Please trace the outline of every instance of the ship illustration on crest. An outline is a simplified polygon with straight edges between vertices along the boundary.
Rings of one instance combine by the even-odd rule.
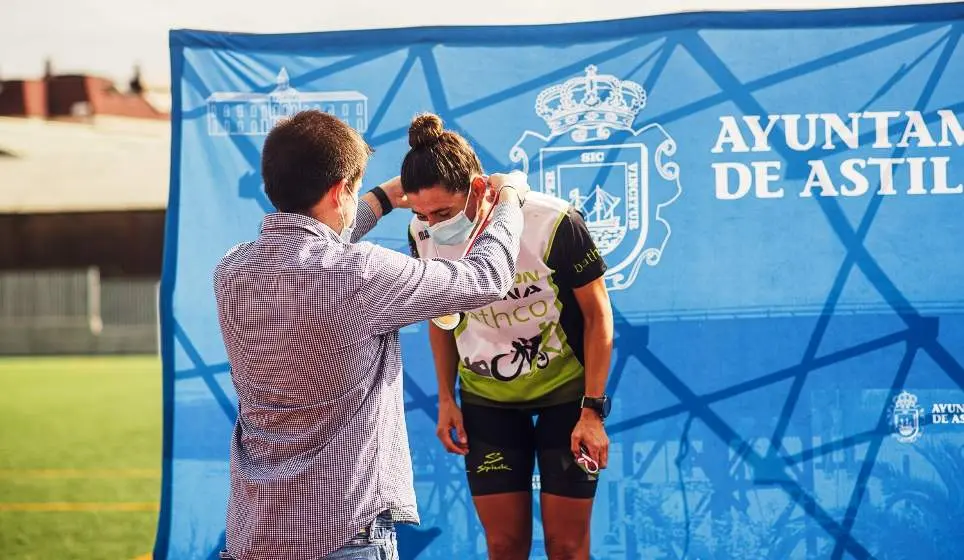
[[[612,234],[623,232],[622,217],[616,214],[621,199],[605,191],[600,185],[596,185],[594,189],[589,196],[584,196],[578,188],[571,189],[568,198],[570,204],[583,214],[588,228],[592,237],[601,251],[607,254],[614,244],[618,244],[620,236]]]

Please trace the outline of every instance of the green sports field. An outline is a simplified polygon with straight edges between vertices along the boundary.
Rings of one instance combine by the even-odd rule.
[[[153,547],[160,486],[161,412],[162,405],[160,361],[154,357],[70,358],[0,358],[0,557],[4,560],[48,559],[131,560],[147,555]]]

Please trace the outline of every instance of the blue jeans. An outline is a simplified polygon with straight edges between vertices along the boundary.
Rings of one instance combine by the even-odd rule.
[[[399,560],[396,530],[391,519],[384,514],[375,519],[369,528],[363,530],[340,549],[324,557],[324,560]]]
[[[346,545],[326,556],[321,560],[399,560],[396,531],[392,520],[386,513],[379,516],[367,527],[349,541]],[[220,553],[220,560],[234,560],[225,550]]]

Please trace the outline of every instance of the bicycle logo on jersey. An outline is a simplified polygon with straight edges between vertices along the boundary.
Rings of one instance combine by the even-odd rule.
[[[509,381],[519,376],[522,372],[531,370],[534,363],[539,369],[543,369],[548,365],[549,357],[545,351],[540,351],[542,340],[542,334],[529,338],[519,338],[511,342],[513,348],[511,364],[516,364],[513,372],[510,364],[508,374],[504,374],[500,369],[500,361],[509,356],[510,352],[493,356],[491,367],[491,373],[494,378],[503,381]]]
[[[480,375],[494,378],[500,381],[512,381],[524,373],[531,372],[534,368],[541,370],[546,368],[549,364],[551,357],[561,354],[562,349],[544,344],[543,333],[551,333],[554,327],[544,323],[540,325],[540,333],[532,337],[520,337],[511,341],[511,350],[494,356],[489,364],[483,360],[473,361],[466,357],[463,361],[463,365],[471,371]]]

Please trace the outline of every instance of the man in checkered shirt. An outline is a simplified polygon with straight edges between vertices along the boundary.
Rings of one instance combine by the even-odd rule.
[[[504,297],[512,285],[522,229],[521,203],[529,186],[518,180],[508,188],[506,175],[492,175],[489,181],[499,200],[489,225],[479,236],[472,250],[461,260],[421,260],[358,240],[387,212],[406,203],[397,177],[358,198],[360,183],[371,151],[360,135],[337,118],[309,110],[280,123],[266,138],[261,162],[266,194],[278,211],[265,216],[258,239],[232,248],[215,268],[214,282],[219,322],[239,400],[239,412],[230,447],[230,488],[224,557],[240,560],[311,560],[345,558],[397,558],[394,522],[419,523],[405,423],[398,328],[457,311],[476,309]]]

